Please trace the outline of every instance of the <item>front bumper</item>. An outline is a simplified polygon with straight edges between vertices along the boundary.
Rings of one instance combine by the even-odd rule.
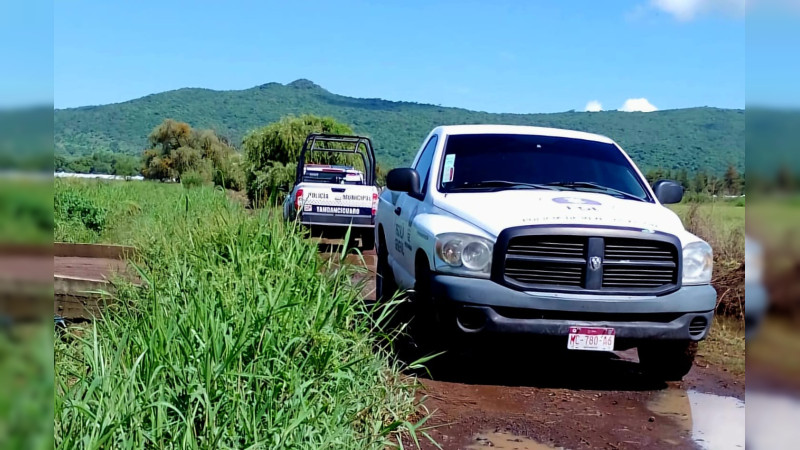
[[[746,282],[745,287],[745,333],[746,339],[751,338],[757,331],[768,308],[768,295],[765,287],[762,283]]]
[[[515,334],[557,336],[568,336],[570,326],[598,326],[614,328],[618,340],[701,340],[705,338],[711,325],[716,304],[716,292],[712,286],[685,286],[673,293],[661,296],[634,296],[580,295],[524,292],[511,289],[489,280],[435,274],[432,281],[432,294],[444,320],[453,320],[458,331],[465,334]]]

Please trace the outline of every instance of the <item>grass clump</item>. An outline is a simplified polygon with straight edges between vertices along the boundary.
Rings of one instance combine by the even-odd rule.
[[[138,245],[145,256],[139,268],[148,287],[120,286],[101,320],[94,321],[90,327],[65,332],[56,342],[55,438],[57,447],[175,448],[384,448],[399,437],[397,433],[410,427],[405,420],[413,414],[414,390],[376,342],[377,323],[352,284],[350,266],[325,266],[314,245],[268,210],[254,216],[228,200],[224,191],[206,187],[188,190],[146,182],[85,185],[59,185],[60,189],[89,189],[101,204],[116,204],[109,213],[109,226],[97,240],[125,237],[122,243]],[[117,200],[126,195],[140,206],[134,209]]]
[[[720,202],[718,203],[693,203],[677,205],[672,208],[681,218],[687,230],[703,239],[711,245],[714,253],[714,269],[712,282],[718,293],[717,313],[743,320],[744,314],[744,234],[745,208],[737,206],[735,202]]]

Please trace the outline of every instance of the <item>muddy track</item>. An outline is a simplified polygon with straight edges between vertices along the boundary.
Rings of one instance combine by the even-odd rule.
[[[668,383],[650,379],[640,372],[636,351],[599,353],[593,352],[569,353],[565,350],[545,351],[538,342],[492,341],[431,367],[429,372],[416,373],[419,383],[419,416],[432,415],[423,427],[444,449],[536,449],[557,448],[580,449],[638,449],[737,448],[744,448],[744,377],[733,376],[723,368],[711,366],[699,356],[692,370],[682,382]],[[374,298],[374,251],[365,254],[370,270],[364,293],[370,299]],[[422,437],[419,448],[411,439],[404,439],[405,448],[433,449],[437,447]],[[361,264],[353,255],[347,260]]]
[[[539,354],[532,351],[485,353],[463,358],[447,370],[420,377],[423,412],[432,413],[430,435],[446,449],[479,448],[571,448],[576,449],[697,448],[698,433],[692,436],[693,415],[724,412],[716,407],[694,403],[706,401],[705,393],[718,394],[709,398],[730,399],[731,409],[744,397],[744,382],[716,368],[696,366],[682,383],[666,383],[650,380],[638,372],[635,351],[613,354],[589,355]],[[735,424],[727,422],[696,431],[702,433],[715,433]],[[437,448],[423,441],[421,448]],[[744,409],[738,414],[744,427]],[[418,448],[409,441],[409,448]]]

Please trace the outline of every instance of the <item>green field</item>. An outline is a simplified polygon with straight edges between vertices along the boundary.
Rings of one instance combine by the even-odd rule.
[[[738,200],[701,203],[697,204],[685,203],[669,206],[682,220],[687,230],[699,236],[708,242],[713,247],[715,258],[715,276],[725,275],[728,271],[738,268],[744,260],[745,207]]]
[[[405,422],[414,409],[414,388],[376,339],[378,325],[350,281],[351,267],[335,269],[322,263],[315,245],[265,210],[254,213],[229,200],[225,191],[206,187],[187,189],[178,184],[55,180],[55,240],[132,244],[142,252],[138,267],[148,287],[140,289],[121,283],[103,318],[87,326],[75,326],[57,336],[55,344],[55,443],[61,448],[384,448],[413,426]]]

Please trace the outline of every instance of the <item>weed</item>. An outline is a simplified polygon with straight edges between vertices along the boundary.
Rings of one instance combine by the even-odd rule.
[[[136,245],[145,257],[136,265],[148,288],[121,286],[102,318],[80,333],[68,332],[56,344],[56,371],[55,438],[57,447],[178,448],[384,448],[414,427],[406,422],[414,408],[414,386],[400,376],[400,369],[377,342],[380,314],[370,310],[351,281],[353,267],[344,264],[334,270],[318,256],[316,245],[270,210],[249,213],[228,199],[224,191],[207,187],[185,190],[173,185],[145,182],[86,185],[81,183],[57,185],[57,189],[90,191],[97,204],[109,205],[109,225],[96,239]],[[133,211],[122,199],[136,202],[139,208]]]

